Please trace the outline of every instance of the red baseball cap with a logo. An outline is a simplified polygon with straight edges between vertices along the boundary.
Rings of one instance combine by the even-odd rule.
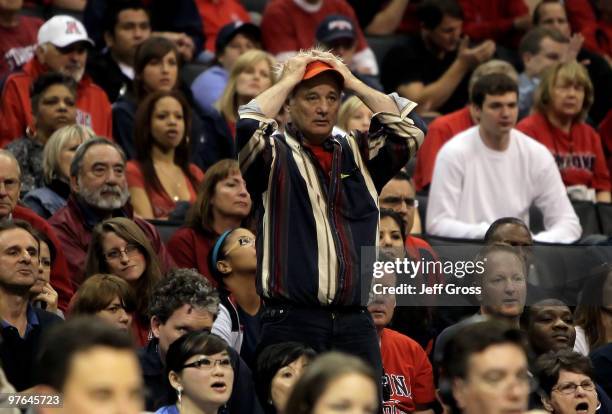
[[[50,43],[57,47],[62,48],[77,42],[86,42],[93,46],[94,46],[94,42],[89,38],[86,30],[82,23],[73,17],[66,15],[57,15],[45,22],[39,29],[37,38],[39,46],[45,43]]]

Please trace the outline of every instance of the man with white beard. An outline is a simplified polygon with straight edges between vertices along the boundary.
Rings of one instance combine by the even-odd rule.
[[[83,271],[93,228],[103,220],[113,217],[129,217],[144,231],[160,259],[163,274],[174,265],[173,261],[162,242],[160,237],[154,226],[142,219],[133,216],[133,210],[128,201],[129,194],[125,172],[126,157],[121,148],[114,143],[103,138],[95,138],[85,142],[78,147],[70,168],[72,192],[65,207],[59,210],[50,218],[49,222],[55,230],[67,259],[71,279],[75,290],[83,281]]]
[[[31,83],[42,74],[51,71],[59,72],[65,75],[73,77],[78,84],[76,105],[77,109],[77,123],[92,128],[98,136],[112,137],[112,109],[106,93],[85,74],[85,65],[89,49],[93,44],[84,27],[79,21],[69,16],[58,15],[45,22],[38,31],[35,56],[18,71],[8,76],[2,89],[0,108],[0,117],[3,121],[0,127],[0,146],[3,147],[12,140],[26,135],[26,130],[32,131],[34,127],[33,123],[30,96]]]

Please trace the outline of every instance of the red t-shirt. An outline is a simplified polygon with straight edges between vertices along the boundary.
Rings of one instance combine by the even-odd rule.
[[[305,147],[309,148],[315,156],[318,161],[320,165],[326,173],[328,177],[332,168],[333,156],[333,152],[327,151],[321,146],[316,145],[312,145],[304,143]]]
[[[203,26],[206,40],[204,49],[214,53],[217,34],[222,27],[234,21],[250,22],[250,16],[242,4],[236,0],[196,0],[196,5],[199,11]]]
[[[416,404],[423,405],[432,403],[435,398],[435,392],[432,367],[425,352],[417,342],[408,337],[390,329],[384,328],[381,334],[381,349],[382,361],[385,374],[382,380],[388,384],[391,392],[389,400],[384,402],[383,413],[409,413],[416,410]]]
[[[44,22],[40,19],[35,17],[25,16],[19,16],[19,22],[17,26],[13,27],[6,27],[0,26],[0,78],[4,77],[11,71],[23,65],[32,58],[37,42],[37,34],[40,27]]]
[[[539,112],[525,118],[517,125],[517,129],[532,137],[547,147],[554,156],[560,171],[565,186],[582,185],[601,191],[611,191],[610,176],[604,155],[600,136],[593,128],[583,122],[573,123],[569,134],[562,131],[551,124],[544,115]]]
[[[129,187],[141,188],[145,189],[152,207],[155,218],[161,218],[166,217],[176,208],[176,202],[164,191],[157,190],[148,185],[138,162],[133,160],[127,163],[126,170],[126,176]],[[190,164],[189,168],[191,173],[199,184],[202,180],[204,175],[200,169],[194,164]],[[191,183],[185,176],[185,182],[188,188],[190,195],[190,202],[193,203],[196,197],[196,190]]]
[[[344,0],[324,0],[318,10],[314,12],[307,12],[299,6],[292,0],[270,0],[264,12],[261,25],[263,41],[266,50],[274,55],[284,52],[288,52],[311,48],[315,42],[315,33],[318,26],[328,15],[339,14],[351,18],[357,31],[357,52],[362,51],[368,47],[365,37],[358,25],[355,13],[351,6]]]
[[[466,107],[435,119],[428,127],[428,132],[424,141],[418,151],[415,171],[413,176],[416,190],[419,191],[430,185],[432,179],[436,157],[438,152],[444,144],[456,135],[468,129],[474,125],[469,109]]]

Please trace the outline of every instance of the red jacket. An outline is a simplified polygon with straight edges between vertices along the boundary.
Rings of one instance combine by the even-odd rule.
[[[208,256],[218,235],[207,236],[203,232],[187,227],[182,227],[174,233],[168,242],[168,250],[179,268],[193,268],[197,269],[199,273],[203,275],[216,287],[217,283],[211,275],[208,265]]]
[[[25,136],[25,131],[28,126],[33,126],[32,111],[30,99],[30,88],[33,81],[49,69],[40,64],[37,58],[33,58],[23,66],[22,70],[10,75],[6,80],[2,92],[0,112],[0,146],[3,147],[16,138]],[[112,138],[112,112],[110,103],[106,94],[101,88],[94,84],[89,75],[84,75],[78,85],[77,92],[77,122],[92,128],[97,135]]]
[[[417,158],[414,176],[415,187],[417,191],[422,190],[430,185],[432,179],[437,153],[446,142],[459,133],[466,130],[474,125],[468,107],[453,112],[436,118],[430,125],[425,139],[417,154]]]
[[[12,213],[12,218],[19,219],[29,222],[34,228],[47,236],[54,246],[57,254],[51,270],[50,281],[51,285],[58,292],[58,302],[59,308],[64,312],[67,308],[70,300],[74,292],[69,276],[67,262],[60,242],[56,234],[49,223],[28,208],[16,205]]]
[[[49,219],[49,223],[54,229],[66,255],[70,277],[75,291],[83,281],[87,254],[93,228],[97,224],[102,220],[80,203],[71,195],[68,199],[67,205],[58,211]],[[118,215],[130,218],[141,228],[150,241],[159,258],[163,274],[174,266],[174,262],[162,242],[156,228],[145,220],[134,216],[130,207],[117,211]]]
[[[479,42],[484,40],[489,39],[499,42],[511,47],[517,47],[520,40],[520,34],[513,29],[513,23],[515,19],[522,16],[529,15],[529,10],[524,0],[505,0],[501,1],[481,0],[459,0],[464,16],[464,22],[463,31],[469,36],[471,40]]]
[[[569,20],[574,31],[583,33],[585,39],[584,46],[594,52],[612,57],[612,23],[597,18],[595,11],[589,1],[583,0],[566,0],[565,4]]]

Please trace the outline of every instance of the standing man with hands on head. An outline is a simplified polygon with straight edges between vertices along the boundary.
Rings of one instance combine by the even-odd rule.
[[[285,62],[279,81],[239,110],[240,119],[236,125],[240,167],[257,210],[258,291],[268,305],[262,317],[260,349],[281,341],[300,341],[319,351],[338,349],[360,356],[382,373],[380,354],[376,332],[364,300],[370,285],[368,276],[361,273],[361,247],[376,246],[378,237],[378,194],[384,186],[416,152],[423,139],[423,133],[408,116],[417,104],[394,94],[387,96],[369,87],[357,79],[343,63],[330,53],[310,49]],[[355,93],[375,114],[368,134],[332,135],[343,89]],[[284,134],[277,133],[274,118],[287,99],[291,122],[287,124]]]

